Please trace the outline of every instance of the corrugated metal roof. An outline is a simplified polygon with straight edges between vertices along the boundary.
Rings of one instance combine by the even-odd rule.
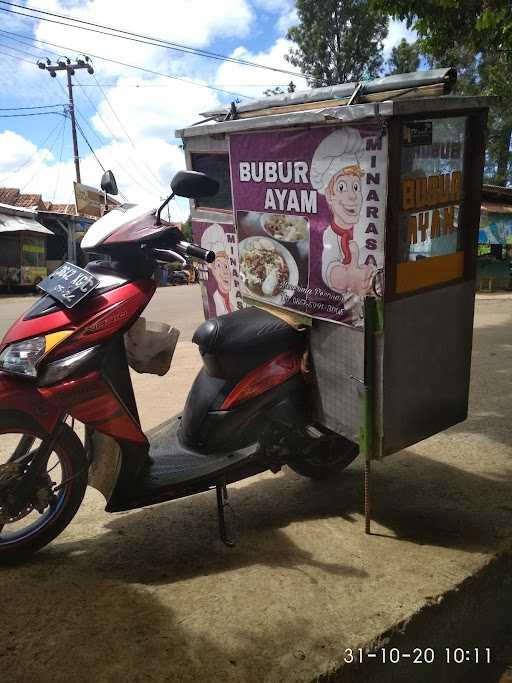
[[[236,111],[241,113],[255,111],[259,109],[273,107],[282,107],[299,104],[323,101],[348,97],[354,93],[355,89],[359,88],[359,97],[369,94],[387,91],[413,89],[422,86],[437,84],[444,84],[446,93],[450,92],[456,82],[457,74],[456,69],[446,68],[391,75],[366,81],[345,83],[331,86],[310,89],[266,98],[248,103],[236,105]],[[228,115],[230,111],[230,105],[200,114],[205,117]]]
[[[45,235],[53,235],[54,233],[40,224],[35,218],[19,215],[11,215],[6,213],[2,213],[0,207],[0,234],[18,232],[28,232],[37,233]]]

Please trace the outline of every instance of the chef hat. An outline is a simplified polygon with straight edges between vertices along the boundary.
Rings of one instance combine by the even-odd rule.
[[[347,127],[337,129],[323,139],[316,149],[312,159],[310,177],[312,186],[323,195],[331,179],[343,169],[352,167],[359,168],[360,164],[359,159],[363,151],[363,140],[360,134],[356,129]]]
[[[214,251],[215,253],[222,252],[227,252],[228,248],[226,235],[222,227],[218,224],[211,224],[204,232],[201,238],[201,246],[205,249]]]

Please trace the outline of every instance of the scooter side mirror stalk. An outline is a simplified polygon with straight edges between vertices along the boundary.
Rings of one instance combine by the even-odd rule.
[[[157,226],[161,226],[161,220],[160,216],[162,211],[169,202],[174,198],[175,194],[173,191],[170,196],[166,198],[166,199],[157,210],[156,218],[156,222],[155,225]]]

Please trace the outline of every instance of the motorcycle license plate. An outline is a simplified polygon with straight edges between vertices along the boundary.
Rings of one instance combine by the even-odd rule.
[[[97,286],[100,283],[98,279],[85,270],[73,264],[66,262],[39,283],[38,287],[47,294],[66,307],[71,308],[87,297]]]

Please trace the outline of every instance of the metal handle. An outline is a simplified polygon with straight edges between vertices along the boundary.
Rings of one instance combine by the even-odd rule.
[[[382,298],[383,294],[383,286],[384,268],[379,268],[375,270],[372,276],[371,285],[373,293],[377,298]]]
[[[180,254],[172,250],[162,249],[158,249],[154,248],[152,252],[155,258],[159,261],[167,263],[173,263],[177,262],[184,266],[188,263],[185,258]]]

